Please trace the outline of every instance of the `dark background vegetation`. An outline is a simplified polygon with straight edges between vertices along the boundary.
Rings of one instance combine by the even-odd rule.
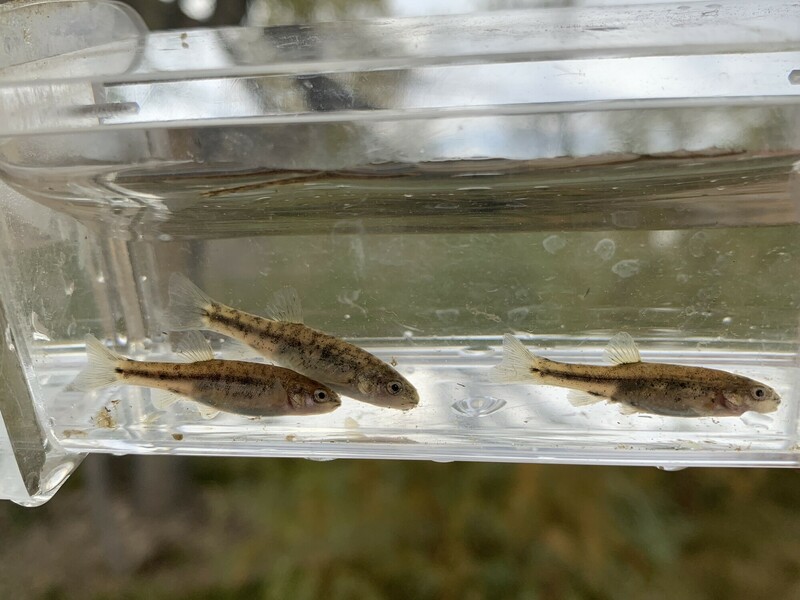
[[[649,468],[626,468],[343,460],[321,463],[300,460],[128,458],[92,456],[49,504],[32,510],[0,503],[0,595],[4,598],[156,598],[248,599],[252,598],[435,599],[529,598],[534,599],[695,598],[768,599],[800,597],[800,475],[790,470],[695,469],[672,473]]]

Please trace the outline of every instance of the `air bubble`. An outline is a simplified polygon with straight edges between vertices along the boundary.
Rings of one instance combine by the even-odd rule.
[[[683,470],[687,468],[686,466],[668,465],[658,465],[657,467],[659,470],[672,472],[679,471]]]
[[[551,235],[544,239],[542,243],[544,248],[548,253],[552,254],[556,254],[566,246],[566,241],[558,235]]]
[[[639,273],[641,269],[641,261],[637,259],[628,259],[617,262],[612,268],[612,272],[622,278],[629,278]]]
[[[407,330],[403,332],[403,338],[407,340],[411,340],[414,336],[413,332],[409,330]]]
[[[70,280],[71,281],[65,281],[64,284],[64,288],[65,294],[66,296],[70,296],[74,293],[75,287],[75,282]]]
[[[606,238],[601,240],[595,245],[594,252],[601,260],[606,261],[610,260],[614,256],[616,249],[615,241]]]
[[[471,418],[480,417],[485,417],[498,411],[506,405],[506,401],[489,396],[475,397],[458,400],[451,405],[452,410],[458,414]]]
[[[753,411],[749,411],[741,415],[742,422],[749,426],[760,429],[767,429],[774,423],[774,419],[769,415],[758,413]]]
[[[482,355],[487,356],[495,354],[496,350],[490,346],[479,345],[481,346],[469,346],[459,350],[459,354],[466,356],[480,356]]]
[[[70,322],[67,328],[66,332],[69,337],[74,336],[77,330],[77,323],[74,318],[70,321]]]
[[[157,240],[164,242],[168,242],[173,240],[173,236],[169,234],[163,233],[157,236]]]
[[[722,320],[722,324],[726,325],[730,325],[733,321],[733,319],[732,318],[728,316],[729,317],[724,317]]]

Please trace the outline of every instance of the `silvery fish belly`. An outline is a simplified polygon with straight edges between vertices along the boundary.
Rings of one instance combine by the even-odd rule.
[[[328,384],[341,393],[357,400],[379,406],[405,410],[413,408],[420,401],[415,387],[392,367],[368,352],[343,340],[302,324],[300,302],[293,290],[285,289],[276,294],[270,310],[271,318],[256,316],[225,305],[213,300],[182,275],[174,274],[170,280],[170,299],[171,327],[176,330],[197,329],[210,329],[246,343],[265,356],[313,379]]]
[[[604,366],[560,363],[534,355],[515,337],[507,334],[504,339],[504,361],[492,370],[491,379],[500,382],[535,382],[572,389],[570,400],[574,406],[585,406],[604,400],[619,403],[625,413],[642,412],[675,417],[708,417],[739,416],[749,411],[768,413],[777,410],[780,403],[780,396],[769,386],[746,377],[714,369],[668,364],[642,362],[636,345],[628,334],[620,333],[611,340],[605,353],[612,366]]]
[[[184,337],[178,348],[179,353],[195,361],[186,363],[137,361],[125,358],[108,349],[92,336],[87,336],[86,343],[89,365],[72,384],[75,389],[91,390],[118,383],[152,388],[163,393],[154,395],[153,403],[158,408],[165,408],[182,396],[201,404],[200,412],[206,418],[212,418],[220,411],[250,416],[310,415],[328,413],[341,405],[338,395],[328,387],[288,369],[254,362],[216,360],[205,339],[197,332],[192,332]]]

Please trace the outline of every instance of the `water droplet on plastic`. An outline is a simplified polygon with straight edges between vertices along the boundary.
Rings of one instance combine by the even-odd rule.
[[[614,256],[616,248],[615,242],[610,239],[606,238],[597,242],[594,249],[594,253],[602,260],[605,261],[609,260]]]
[[[435,310],[435,316],[441,321],[449,323],[456,322],[460,314],[459,309],[455,308],[451,308],[449,309],[441,309]]]
[[[471,418],[488,416],[500,410],[506,405],[506,401],[489,396],[475,397],[458,400],[451,405],[452,410],[458,414]]]
[[[104,273],[100,272],[96,277],[96,281],[99,283],[105,283],[106,279]]]
[[[157,240],[164,242],[168,242],[173,240],[173,236],[169,234],[163,233],[157,236]]]
[[[335,457],[319,456],[312,456],[308,457],[305,457],[309,460],[317,462],[327,462],[335,460]]]
[[[75,282],[73,281],[65,281],[64,286],[65,293],[67,296],[71,296],[74,292],[75,288]]]
[[[141,282],[146,282],[148,279],[149,278],[145,275],[143,275],[139,278]]]
[[[530,312],[530,308],[526,306],[523,306],[512,309],[507,312],[507,317],[509,321],[516,323],[523,321],[528,316]]]
[[[692,235],[688,243],[688,247],[691,255],[696,258],[702,257],[705,254],[708,236],[705,232],[700,231]]]
[[[73,317],[68,326],[66,332],[69,337],[74,336],[77,330],[77,323]]]
[[[722,319],[722,323],[725,325],[730,325],[733,321],[733,319],[732,318],[728,316],[729,317],[725,317]]]
[[[412,331],[408,330],[407,330],[403,332],[403,338],[407,340],[411,340],[412,339],[414,335]]]
[[[16,352],[16,348],[13,339],[9,325],[5,329],[4,336],[6,344],[8,348],[11,352]]]
[[[41,322],[40,318],[36,312],[31,312],[31,324],[33,337],[34,341],[51,341],[50,333],[47,329]]]
[[[656,467],[660,470],[673,472],[675,471],[679,471],[683,470],[687,468],[686,466],[664,465],[659,465]]]
[[[542,243],[544,248],[548,253],[552,254],[556,254],[566,246],[566,241],[558,235],[551,235],[544,239]]]
[[[627,259],[618,262],[612,266],[612,272],[622,278],[629,278],[639,273],[641,269],[641,262],[637,259]]]
[[[60,465],[47,475],[46,479],[42,483],[42,493],[48,493],[54,490],[63,483],[74,469],[75,465],[70,460]]]
[[[636,228],[641,224],[641,214],[637,211],[615,211],[611,216],[613,224],[620,228],[627,228],[631,229]]]
[[[128,343],[128,336],[123,333],[118,333],[116,336],[117,343],[124,346]]]
[[[758,413],[753,411],[749,411],[741,415],[742,422],[749,426],[760,429],[767,429],[774,423],[774,419],[770,415]]]

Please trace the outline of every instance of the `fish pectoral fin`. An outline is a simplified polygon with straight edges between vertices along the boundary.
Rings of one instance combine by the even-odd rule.
[[[264,357],[260,353],[244,342],[231,338],[226,338],[221,348],[221,352],[226,359],[249,360],[255,358]]]
[[[265,310],[272,320],[296,323],[303,323],[302,310],[300,299],[296,290],[290,287],[286,287],[274,293],[271,302]]]
[[[173,350],[191,362],[201,362],[215,359],[211,345],[199,331],[189,331],[182,335]]]
[[[203,405],[198,405],[198,410],[202,419],[209,420],[214,418],[221,413],[220,411]]]
[[[356,378],[356,387],[361,394],[368,395],[372,391],[369,378],[365,376],[359,374]]]
[[[642,414],[644,411],[639,408],[628,404],[620,404],[620,410],[621,414],[626,415]]]
[[[150,393],[150,399],[151,403],[156,409],[161,411],[165,410],[183,398],[180,396],[168,390],[151,388]]]
[[[627,332],[620,332],[611,338],[604,351],[604,355],[605,359],[615,365],[627,364],[641,362],[641,357],[636,344],[632,337]]]
[[[568,401],[575,407],[581,407],[591,405],[606,400],[603,396],[592,394],[591,393],[579,390],[570,390],[567,395]]]

